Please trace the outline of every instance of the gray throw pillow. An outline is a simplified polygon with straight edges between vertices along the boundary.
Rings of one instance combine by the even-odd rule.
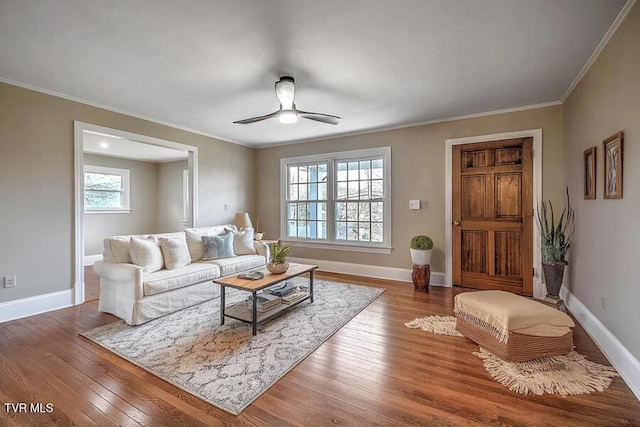
[[[203,260],[212,260],[224,258],[234,257],[236,256],[233,249],[234,236],[233,232],[218,236],[202,236],[204,248]]]

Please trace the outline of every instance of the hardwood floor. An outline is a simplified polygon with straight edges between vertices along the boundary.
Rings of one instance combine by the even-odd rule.
[[[260,397],[240,415],[235,417],[153,376],[78,335],[82,331],[115,321],[116,317],[97,312],[97,300],[79,306],[0,324],[0,426],[58,425],[187,426],[195,425],[308,426],[337,425],[399,425],[453,426],[459,425],[542,426],[603,426],[640,425],[640,403],[620,377],[603,393],[570,397],[517,395],[491,379],[485,371],[480,360],[472,354],[478,347],[466,338],[432,335],[420,330],[407,329],[403,324],[417,317],[435,314],[451,315],[453,296],[462,289],[432,287],[429,294],[414,293],[412,284],[317,272],[316,277],[387,288],[386,292]],[[574,330],[576,349],[591,360],[607,365],[607,361],[581,327]],[[42,413],[12,411],[21,403],[42,403]]]

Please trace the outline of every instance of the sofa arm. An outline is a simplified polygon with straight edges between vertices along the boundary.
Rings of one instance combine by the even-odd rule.
[[[269,245],[262,241],[254,240],[254,247],[258,255],[261,255],[265,257],[266,262],[270,262],[270,250]]]
[[[140,300],[143,296],[143,268],[133,264],[125,263],[111,263],[103,261],[97,261],[93,266],[93,270],[101,279],[101,283],[106,282],[110,284],[121,284],[123,288],[128,287],[128,289],[122,289],[122,292],[130,294],[135,300]]]

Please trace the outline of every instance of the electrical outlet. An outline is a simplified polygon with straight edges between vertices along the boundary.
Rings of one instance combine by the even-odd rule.
[[[4,279],[4,287],[7,288],[15,288],[16,286],[16,276],[6,276]]]
[[[602,309],[603,311],[607,311],[607,305],[608,303],[607,298],[603,297],[602,297],[601,301]]]

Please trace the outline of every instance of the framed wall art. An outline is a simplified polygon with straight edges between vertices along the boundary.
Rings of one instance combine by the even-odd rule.
[[[584,199],[596,199],[596,170],[597,148],[598,147],[594,146],[584,151]]]
[[[623,132],[618,132],[603,141],[604,182],[604,199],[621,199],[623,196]]]

